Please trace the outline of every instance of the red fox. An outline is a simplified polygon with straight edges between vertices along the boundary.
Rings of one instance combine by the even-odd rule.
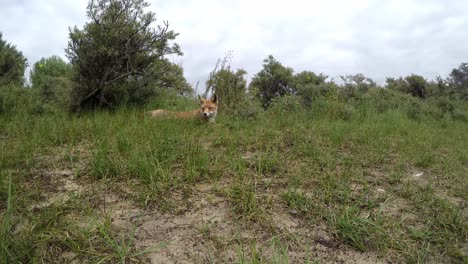
[[[218,103],[217,96],[213,95],[212,99],[208,99],[198,96],[200,101],[201,107],[195,110],[191,111],[181,112],[162,109],[153,110],[149,112],[151,118],[171,118],[192,119],[190,118],[198,119],[210,122],[210,123],[214,123],[218,108]]]

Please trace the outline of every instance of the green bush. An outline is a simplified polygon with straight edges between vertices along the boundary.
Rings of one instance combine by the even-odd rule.
[[[66,100],[70,99],[67,95],[63,95],[63,99],[55,101],[44,101],[40,93],[36,90],[14,85],[9,85],[7,86],[0,87],[0,114],[11,115],[29,115],[52,114],[57,114],[61,115],[67,113],[66,108],[69,104]],[[57,84],[52,83],[51,85],[55,87],[63,85]]]
[[[434,97],[424,100],[409,94],[402,93],[392,89],[373,88],[375,89],[371,89],[356,100],[355,104],[362,114],[376,113],[379,114],[389,111],[400,111],[405,113],[409,117],[413,119],[419,119],[425,117],[439,119],[446,117],[463,120],[467,117],[463,114],[467,112],[467,106],[463,101],[450,98],[446,96]]]
[[[245,96],[239,101],[237,106],[231,109],[228,113],[228,114],[237,119],[244,119],[251,120],[255,119],[264,111],[259,101],[249,96]],[[224,108],[221,108],[220,112],[224,112]]]
[[[243,110],[239,110],[239,106],[245,104],[251,104],[250,100],[246,99],[247,94],[246,93],[247,88],[246,85],[247,82],[243,76],[248,73],[242,69],[238,69],[234,72],[231,68],[230,63],[231,55],[230,53],[224,58],[218,60],[214,70],[210,73],[210,77],[206,82],[205,98],[209,94],[216,94],[217,98],[218,98],[220,107],[224,113],[230,114],[231,113],[235,115],[239,114]]]
[[[279,115],[282,115],[290,113],[295,112],[303,111],[304,109],[302,102],[301,97],[300,97],[296,95],[289,95],[285,96],[272,99],[271,103],[270,104],[269,111]]]
[[[182,54],[178,45],[172,42],[178,34],[169,29],[168,22],[153,28],[156,21],[156,14],[147,10],[149,3],[143,0],[131,1],[98,0],[89,2],[87,12],[89,20],[81,30],[74,26],[70,33],[70,37],[66,54],[74,68],[73,81],[72,102],[75,110],[99,108],[116,108],[122,105],[139,104],[148,100],[151,96],[156,94],[158,86],[165,87],[165,80],[156,81],[168,71],[174,72],[174,68],[168,68],[169,61],[164,57],[171,54],[178,55]]]
[[[70,78],[72,73],[72,66],[66,62],[60,57],[55,55],[47,58],[41,58],[39,61],[35,62],[30,73],[30,76],[32,88],[39,89],[45,84],[51,80],[47,78],[55,77]]]
[[[439,109],[444,113],[446,113],[453,114],[455,110],[455,102],[451,100],[447,97],[440,97],[436,99],[436,104]]]
[[[455,120],[460,120],[458,121],[468,122],[468,109],[464,109],[464,110],[458,108],[453,112],[452,117]]]
[[[387,82],[386,88],[404,93],[410,94],[416,97],[422,98],[426,98],[426,95],[429,84],[426,79],[418,75],[413,74],[404,78],[401,77],[397,79],[393,78],[387,78],[386,82]]]
[[[458,97],[463,100],[468,100],[468,63],[461,63],[459,67],[455,69],[452,70],[447,80],[447,83],[449,87],[450,92]]]
[[[2,35],[0,32],[0,87],[8,85],[17,85],[22,86],[24,83],[24,77],[25,69],[27,66],[27,61],[22,52],[17,50],[15,46],[6,42],[6,41],[2,39]]]
[[[377,84],[370,78],[366,77],[362,74],[356,74],[354,75],[340,76],[344,84],[340,88],[340,92],[343,97],[347,101],[357,98],[368,92],[370,90],[377,87]]]
[[[438,97],[435,97],[428,100],[427,103],[433,112],[434,117],[441,118],[446,117],[457,120],[466,121],[468,120],[468,104],[462,100],[447,96],[442,96]]]
[[[17,85],[9,84],[0,87],[0,113],[12,115],[21,113],[24,114],[31,114],[34,112],[33,110],[37,103],[34,99],[33,92],[32,90]]]
[[[316,102],[312,108],[313,113],[319,117],[323,117],[334,120],[348,120],[352,118],[355,113],[355,109],[353,105],[345,102],[341,100],[335,100],[328,98],[323,97],[316,101]]]
[[[319,84],[299,84],[297,87],[297,95],[301,98],[302,102],[306,108],[311,108],[315,100],[326,98],[333,98],[338,96],[338,87],[335,83],[331,82],[324,82]]]
[[[151,77],[149,81],[150,83],[154,83],[158,90],[162,89],[171,91],[171,90],[180,95],[185,96],[193,96],[194,92],[193,88],[188,82],[184,76],[184,69],[179,65],[171,62],[167,60],[162,60],[157,63],[153,68],[154,73]],[[133,91],[136,104],[142,104],[146,101],[141,90],[136,89]],[[138,83],[134,85],[132,84],[133,87],[139,87]],[[127,90],[132,89],[129,86]]]
[[[52,56],[47,58],[43,58],[34,64],[30,75],[33,93],[33,95],[39,101],[35,112],[40,113],[64,111],[70,107],[71,103],[70,95],[72,88],[72,83],[71,79],[72,69],[71,65],[65,62],[64,60],[57,56]]]
[[[291,95],[295,93],[293,70],[294,69],[284,66],[271,55],[266,59],[264,60],[263,69],[254,76],[249,86],[250,92],[259,100],[260,100],[264,108],[268,108],[273,98],[280,97],[287,95]]]

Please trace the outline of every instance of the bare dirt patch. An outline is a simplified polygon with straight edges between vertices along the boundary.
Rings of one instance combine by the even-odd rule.
[[[229,212],[227,202],[224,198],[218,196],[213,193],[215,187],[208,184],[202,184],[194,187],[194,195],[190,198],[191,208],[174,213],[160,213],[157,211],[143,213],[138,217],[133,218],[133,221],[139,222],[136,230],[135,239],[135,246],[140,249],[154,247],[160,245],[164,245],[161,249],[149,254],[147,260],[150,263],[192,263],[196,260],[202,261],[213,258],[219,258],[213,255],[219,252],[219,247],[225,246],[225,235],[232,235],[234,225],[228,216]],[[127,219],[117,216],[117,222]]]
[[[273,212],[272,219],[278,231],[277,237],[288,238],[284,241],[288,245],[287,260],[291,263],[303,263],[307,261],[317,261],[320,263],[360,263],[364,264],[371,263],[387,263],[376,254],[371,252],[360,252],[342,244],[331,235],[326,226],[322,221],[307,220],[299,219],[293,215],[286,213],[288,208],[283,208],[279,206]],[[270,248],[270,252],[265,255],[272,256],[279,253],[274,251]]]
[[[40,202],[31,206],[30,210],[35,210],[50,206],[53,204],[66,202],[74,195],[80,194],[85,189],[83,185],[79,183],[76,172],[80,170],[85,170],[88,166],[90,154],[86,142],[72,148],[65,146],[55,149],[53,154],[36,157],[38,170],[32,172],[33,178],[40,187],[41,192],[40,197]],[[73,162],[72,156],[80,156],[79,160]]]

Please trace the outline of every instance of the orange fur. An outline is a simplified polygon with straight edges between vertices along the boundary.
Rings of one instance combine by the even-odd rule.
[[[151,118],[157,119],[162,118],[168,118],[191,119],[198,119],[211,122],[215,122],[215,118],[217,114],[218,102],[215,94],[212,99],[206,99],[199,96],[200,102],[200,108],[192,111],[183,111],[183,112],[160,109],[154,110],[149,112]]]

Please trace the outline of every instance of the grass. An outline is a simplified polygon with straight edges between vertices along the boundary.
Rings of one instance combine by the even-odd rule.
[[[409,115],[398,109],[379,112],[349,106],[344,114],[341,109],[323,114],[319,111],[280,112],[273,110],[260,113],[255,120],[220,116],[215,126],[177,120],[150,120],[138,117],[140,110],[122,109],[116,112],[95,112],[79,117],[63,115],[32,115],[0,116],[0,259],[2,263],[61,262],[83,261],[96,263],[149,261],[148,256],[178,251],[170,246],[174,239],[179,241],[191,262],[271,263],[320,263],[342,258],[337,252],[352,252],[354,257],[370,256],[376,259],[410,263],[443,262],[462,263],[467,261],[468,220],[466,208],[468,180],[468,123],[463,120]],[[171,237],[141,231],[148,223],[163,217],[180,230],[179,237]],[[113,207],[128,211],[129,217],[112,213]],[[127,220],[126,224],[117,224],[118,220]]]

